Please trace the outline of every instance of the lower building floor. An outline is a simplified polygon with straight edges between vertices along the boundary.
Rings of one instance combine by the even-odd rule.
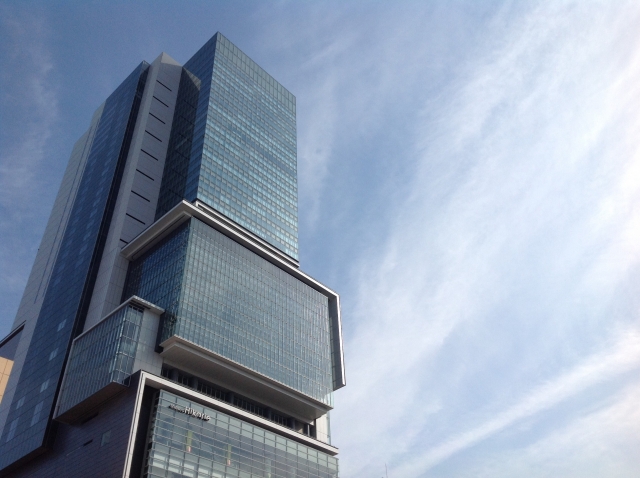
[[[31,456],[20,467],[10,471],[7,477],[57,477],[200,478],[277,478],[336,478],[338,474],[338,462],[332,447],[256,416],[252,416],[241,410],[235,411],[221,401],[219,405],[211,398],[157,377],[143,373],[133,377],[130,385],[85,413],[74,423],[56,423],[54,437],[49,448],[37,456]]]

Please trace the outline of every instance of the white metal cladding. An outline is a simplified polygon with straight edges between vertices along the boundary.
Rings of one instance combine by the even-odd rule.
[[[93,326],[108,312],[116,307],[120,302],[128,265],[127,261],[120,255],[120,249],[153,223],[171,128],[182,66],[163,52],[151,65],[142,99],[127,161],[105,247],[85,324],[85,330]]]

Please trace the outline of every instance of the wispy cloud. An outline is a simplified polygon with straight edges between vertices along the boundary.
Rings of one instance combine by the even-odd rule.
[[[342,477],[382,476],[386,461],[391,478],[427,476],[536,476],[598,476],[633,476],[640,418],[637,412],[640,314],[640,104],[639,9],[634,2],[314,2],[280,2],[262,6],[248,20],[246,43],[231,31],[228,35],[272,72],[298,97],[300,198],[303,268],[341,292],[345,325],[348,386],[336,393],[332,425],[334,443],[339,447]],[[0,75],[23,67],[21,85],[2,90],[2,101],[20,104],[24,115],[21,128],[5,133],[14,120],[3,116],[0,189],[3,247],[0,252],[4,300],[20,293],[23,276],[3,271],[28,271],[20,238],[29,236],[34,247],[40,234],[20,235],[6,228],[27,213],[23,191],[37,191],[42,178],[38,173],[56,120],[56,91],[47,86],[56,69],[46,49],[44,22],[14,15],[5,8],[0,13],[7,52],[17,51],[27,63],[8,56]],[[184,18],[193,23],[204,15],[199,11]],[[225,6],[227,18],[244,16]]]
[[[603,350],[619,330],[636,330],[639,319],[636,298],[640,252],[639,203],[640,142],[637,138],[640,60],[636,27],[640,12],[632,5],[562,4],[533,4],[523,9],[505,9],[474,26],[487,29],[479,45],[438,95],[429,95],[414,128],[411,144],[404,152],[414,168],[413,179],[403,191],[407,199],[396,207],[384,242],[370,241],[366,253],[360,253],[353,292],[359,300],[346,313],[355,317],[347,342],[349,388],[337,395],[336,421],[362,424],[335,430],[346,459],[342,466],[348,476],[370,476],[387,460],[397,476],[414,477],[526,417],[541,413],[611,376],[616,376],[640,363],[640,345],[635,332],[621,339],[625,354]],[[423,74],[422,68],[402,70],[404,75]]]
[[[640,330],[628,330],[621,334],[620,339],[612,344],[606,352],[597,354],[567,373],[561,375],[536,389],[528,391],[528,396],[522,401],[490,418],[487,422],[470,430],[465,431],[411,459],[394,471],[401,476],[418,476],[430,467],[471,446],[513,425],[519,421],[546,410],[590,387],[612,379],[621,374],[640,368]]]
[[[574,476],[599,478],[605,476],[619,477],[636,475],[640,465],[640,458],[635,451],[640,445],[640,411],[637,405],[640,398],[640,383],[632,378],[630,384],[594,410],[588,410],[584,415],[565,424],[560,424],[548,433],[539,437],[533,443],[512,450],[504,449],[487,453],[457,476],[490,477],[504,477],[523,476],[534,477],[557,476]]]
[[[3,148],[0,152],[0,185],[1,191],[0,200],[3,207],[11,208],[23,201],[25,191],[34,191],[39,184],[38,167],[45,158],[47,141],[51,138],[53,124],[57,117],[57,99],[55,90],[50,81],[50,74],[53,68],[51,57],[46,47],[46,29],[43,20],[29,16],[28,18],[18,18],[4,6],[2,20],[6,53],[9,57],[3,73],[5,85],[12,86],[3,90],[2,101],[5,105],[4,111],[18,112],[19,118],[4,117]],[[8,81],[8,75],[21,75],[21,81],[17,83]]]
[[[352,195],[333,197],[334,185],[342,169],[367,162],[368,147],[389,149],[395,138],[393,121],[406,119],[399,109],[408,103],[416,105],[403,94],[416,87],[421,75],[415,75],[417,69],[425,77],[426,72],[440,67],[423,60],[433,51],[454,40],[415,43],[415,36],[421,34],[425,28],[446,29],[429,17],[429,9],[380,4],[375,5],[352,3],[337,9],[327,4],[310,4],[289,9],[266,9],[260,13],[264,27],[262,48],[289,60],[288,74],[294,73],[285,83],[298,98],[298,176],[300,196],[301,227],[310,234],[318,233],[317,225],[321,224],[325,234],[327,222],[337,215],[354,212],[346,202],[354,200]],[[368,156],[372,160],[368,170],[368,187],[373,187],[374,176],[381,165],[375,163],[376,156]],[[379,128],[385,125],[391,128],[381,137]],[[401,26],[389,34],[388,25]],[[415,71],[409,75],[402,74],[409,69]],[[365,187],[360,181],[352,187]],[[447,18],[446,12],[437,18]],[[262,14],[270,19],[265,22]]]

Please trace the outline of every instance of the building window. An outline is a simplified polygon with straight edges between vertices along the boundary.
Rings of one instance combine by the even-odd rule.
[[[206,395],[219,400],[225,401],[226,392],[212,386],[199,381],[198,386],[198,391]]]
[[[32,426],[38,422],[40,417],[41,412],[43,407],[43,401],[41,401],[35,406],[33,415],[30,426]]]
[[[178,378],[177,382],[188,387],[190,387],[190,377],[184,374],[180,373],[178,373]]]
[[[110,442],[111,433],[111,430],[107,430],[109,431],[104,432],[102,436],[101,443],[101,448]]]
[[[11,423],[8,434],[7,435],[6,441],[9,442],[14,437],[17,426],[18,420],[16,417]]]

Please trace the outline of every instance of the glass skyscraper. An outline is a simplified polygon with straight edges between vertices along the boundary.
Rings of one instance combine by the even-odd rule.
[[[329,420],[333,392],[345,385],[339,295],[298,269],[296,98],[219,32],[182,66],[163,52],[152,64],[141,62],[96,111],[87,132],[76,143],[10,334],[0,342],[0,476],[209,477],[338,477],[337,449],[331,444]]]

